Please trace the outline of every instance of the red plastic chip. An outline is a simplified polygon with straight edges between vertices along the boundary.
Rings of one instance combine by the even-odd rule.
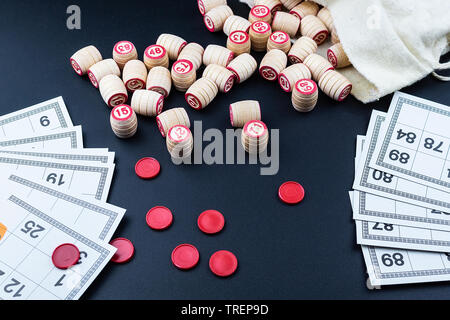
[[[209,262],[209,266],[212,272],[216,275],[222,277],[227,277],[233,274],[236,270],[238,266],[238,261],[235,255],[229,251],[223,250],[214,253],[211,257]]]
[[[56,268],[63,269],[67,269],[73,266],[79,261],[80,255],[79,249],[73,244],[66,243],[59,246],[55,249],[52,255],[52,261]]]
[[[134,247],[131,241],[125,238],[116,238],[110,242],[110,246],[111,245],[117,248],[117,250],[113,257],[111,259],[112,262],[117,263],[125,263],[129,261],[130,261],[134,254]]]
[[[284,183],[280,186],[278,194],[279,194],[280,199],[284,202],[288,204],[296,204],[300,202],[304,199],[305,193],[304,188],[298,183],[293,181],[289,181]]]
[[[180,269],[185,270],[191,269],[195,267],[199,260],[199,253],[196,247],[190,244],[181,244],[174,249],[171,256],[172,261],[175,266]]]
[[[152,158],[143,158],[136,163],[135,167],[135,171],[138,176],[143,179],[150,179],[156,177],[160,172],[160,164],[156,159]]]
[[[197,222],[199,227],[201,231],[207,234],[214,234],[219,232],[223,229],[225,222],[224,216],[218,211],[214,210],[207,210],[200,214],[200,215]]]
[[[172,224],[173,218],[172,212],[167,208],[163,206],[157,206],[149,210],[146,216],[146,221],[149,227],[155,230],[162,230],[166,229]]]

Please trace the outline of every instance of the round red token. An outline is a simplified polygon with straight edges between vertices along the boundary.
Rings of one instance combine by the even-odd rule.
[[[79,261],[80,255],[79,249],[73,244],[66,243],[59,246],[55,249],[52,255],[52,261],[56,268],[63,269],[67,269],[73,266]]]
[[[198,222],[198,226],[202,232],[206,233],[207,234],[214,234],[219,232],[223,229],[225,222],[223,215],[219,212],[215,210],[207,210],[200,214],[200,215],[197,222]]]
[[[134,253],[134,247],[131,241],[125,238],[116,238],[110,242],[110,246],[111,245],[117,248],[117,250],[113,257],[111,259],[112,262],[119,263],[125,263],[129,261],[133,257]]]
[[[147,157],[149,158],[144,158],[138,161],[135,166],[135,171],[138,176],[143,179],[150,179],[156,177],[160,172],[160,165],[158,161],[156,159]]]
[[[149,227],[155,230],[162,230],[166,229],[172,224],[173,220],[173,216],[170,210],[167,208],[163,206],[157,206],[149,210],[146,216],[146,221]]]
[[[230,252],[225,250],[221,250],[214,253],[211,257],[209,263],[210,268],[213,273],[218,276],[223,277],[227,277],[233,274],[236,270],[238,266],[238,261],[235,255]]]
[[[296,204],[300,202],[304,199],[305,193],[304,188],[298,183],[293,181],[289,181],[282,184],[279,189],[279,196],[282,201],[288,204]]]
[[[172,261],[175,266],[180,269],[185,270],[191,269],[195,267],[199,260],[199,253],[196,247],[190,244],[181,244],[174,249],[171,256]]]

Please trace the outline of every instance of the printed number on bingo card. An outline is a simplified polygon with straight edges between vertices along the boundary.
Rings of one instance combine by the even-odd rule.
[[[23,227],[20,231],[32,238],[35,239],[39,238],[40,235],[46,230],[45,227],[42,226],[35,222],[35,221],[30,220],[25,222]]]
[[[60,186],[64,184],[65,183],[64,178],[64,174],[61,174],[59,175],[55,173],[51,173],[47,175],[46,181],[53,184]]]

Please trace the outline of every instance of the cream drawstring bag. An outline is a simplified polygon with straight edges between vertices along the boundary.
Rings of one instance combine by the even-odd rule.
[[[333,18],[335,27],[343,47],[353,66],[338,70],[343,74],[353,83],[352,95],[364,103],[371,102],[402,88],[410,85],[432,73],[439,79],[449,81],[450,77],[439,76],[435,71],[442,70],[450,68],[450,62],[440,63],[440,57],[449,51],[450,31],[450,0],[313,0],[329,9]],[[319,48],[319,54],[326,56],[326,51],[332,43],[324,43]],[[240,0],[252,6],[254,0]]]

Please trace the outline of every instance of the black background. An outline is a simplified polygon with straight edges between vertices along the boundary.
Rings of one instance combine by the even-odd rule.
[[[365,106],[350,96],[344,103],[336,103],[321,92],[316,110],[308,114],[295,113],[288,96],[276,84],[265,81],[256,74],[248,81],[236,87],[228,94],[221,94],[204,111],[196,111],[187,106],[181,93],[173,92],[166,101],[166,107],[185,106],[191,119],[203,121],[203,128],[229,129],[228,104],[245,99],[256,99],[261,102],[264,122],[271,128],[281,128],[279,173],[274,176],[259,176],[259,165],[174,166],[153,118],[140,118],[138,134],[130,140],[118,140],[112,132],[109,123],[109,109],[86,77],[80,78],[71,69],[68,59],[78,49],[90,44],[96,45],[106,59],[110,57],[114,43],[120,40],[130,40],[137,46],[140,58],[147,45],[154,44],[160,33],[173,33],[201,44],[225,44],[226,36],[221,32],[213,34],[206,30],[194,0],[146,1],[1,1],[0,8],[1,69],[0,86],[2,100],[0,111],[4,114],[60,95],[64,97],[74,124],[82,124],[85,147],[107,147],[116,152],[116,172],[108,201],[128,210],[116,234],[133,240],[136,250],[135,258],[126,265],[109,265],[84,295],[85,299],[402,299],[433,299],[450,298],[449,285],[444,283],[396,286],[374,291],[367,290],[365,268],[361,251],[357,245],[348,194],[353,180],[356,135],[365,133],[372,108],[387,111],[391,96]],[[239,258],[239,269],[235,275],[226,279],[216,277],[209,271],[208,262],[211,253],[221,249],[231,250]],[[446,83],[428,77],[402,91],[448,105],[450,94]],[[171,264],[170,253],[174,247],[185,242],[196,245],[201,255],[199,266],[188,272],[179,271]],[[197,216],[205,209],[217,209],[226,216],[226,227],[218,236],[205,236],[196,227]],[[169,230],[160,233],[150,230],[144,221],[147,210],[156,205],[165,205],[174,212],[175,222]],[[278,185],[287,180],[297,180],[305,187],[307,195],[300,205],[291,207],[280,202],[277,196]],[[134,163],[143,156],[154,156],[161,162],[162,170],[159,177],[151,181],[140,180],[134,173]],[[66,8],[72,4],[80,5],[82,14],[82,29],[71,31],[66,28]],[[247,17],[249,9],[246,5],[230,0],[230,5],[236,14]],[[255,54],[259,62],[263,55]]]

